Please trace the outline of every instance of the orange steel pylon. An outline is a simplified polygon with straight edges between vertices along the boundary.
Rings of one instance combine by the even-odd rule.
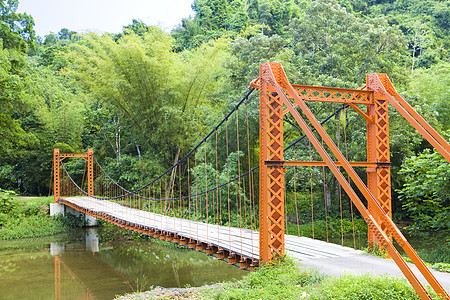
[[[307,165],[327,165],[368,225],[369,231],[369,242],[378,243],[384,247],[422,299],[431,299],[428,293],[393,245],[391,237],[395,239],[431,286],[443,300],[450,297],[415,252],[392,220],[391,199],[388,106],[388,102],[392,104],[446,159],[450,161],[450,145],[398,95],[385,74],[371,74],[367,76],[367,83],[365,87],[358,90],[294,85],[290,84],[281,65],[277,63],[265,63],[260,65],[260,77],[251,82],[251,86],[260,90],[260,243],[260,260],[262,264],[270,262],[274,256],[284,254],[284,166]],[[347,104],[367,120],[367,163],[359,162],[349,163],[306,105],[305,101],[320,101]],[[290,112],[321,157],[324,162],[283,162],[283,114]],[[336,159],[332,159],[296,108],[300,109]],[[367,166],[368,182],[366,186],[351,165]],[[340,170],[338,166],[344,169],[367,202],[366,206]],[[367,104],[367,113],[363,112],[356,104]]]
[[[284,174],[285,170],[282,164],[284,159],[283,152],[283,104],[281,98],[268,83],[268,74],[264,73],[264,69],[261,69],[260,78],[266,79],[261,81],[260,94],[260,202],[260,214],[259,218],[260,224],[260,261],[265,262],[271,261],[274,255],[284,255]]]
[[[93,158],[93,149],[89,148],[87,153],[60,153],[58,148],[54,148],[53,165],[54,183],[53,187],[54,197],[54,202],[57,202],[61,196],[60,168],[61,163],[64,158],[71,157],[80,157],[87,161],[87,179],[88,191],[89,195],[93,195],[94,191],[94,186]]]
[[[367,167],[367,187],[374,196],[385,213],[392,219],[391,192],[390,169],[389,127],[388,112],[388,101],[381,95],[375,92],[370,94],[369,98],[370,102],[367,106],[367,161],[377,163],[377,167]],[[372,247],[376,244],[382,245],[376,236],[376,232],[373,232],[369,226],[368,233],[368,238],[369,246]],[[372,202],[368,202],[368,207],[369,213],[376,216],[375,210]],[[369,81],[367,75],[366,87],[373,91],[373,83]],[[377,216],[377,221],[381,224],[381,228],[386,231],[385,225],[381,221],[380,216]]]

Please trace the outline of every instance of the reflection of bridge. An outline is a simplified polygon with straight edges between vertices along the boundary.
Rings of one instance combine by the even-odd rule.
[[[116,295],[136,291],[136,284],[127,277],[106,263],[95,255],[98,250],[98,239],[92,238],[92,234],[87,236],[86,241],[86,251],[68,252],[64,252],[64,247],[57,244],[51,244],[51,251],[54,256],[55,272],[55,299],[113,299]]]
[[[326,165],[347,195],[352,218],[354,206],[367,223],[369,230],[369,243],[383,246],[422,299],[431,298],[415,274],[393,246],[392,239],[396,240],[416,266],[422,276],[443,299],[449,296],[406,240],[391,218],[391,195],[390,170],[388,103],[410,122],[445,159],[450,161],[450,145],[419,115],[397,93],[385,74],[370,74],[364,87],[359,90],[292,85],[288,81],[280,64],[272,63],[261,64],[260,77],[251,83],[252,89],[220,123],[192,150],[155,180],[135,191],[128,191],[111,179],[98,164],[90,148],[87,153],[77,154],[54,152],[54,201],[122,227],[155,237],[188,246],[248,268],[269,262],[276,256],[287,252],[298,259],[310,257],[340,257],[355,254],[354,250],[303,238],[285,235],[286,220],[285,166],[294,167],[293,184],[294,201],[297,207],[296,188],[296,168],[300,166],[322,166],[324,182]],[[343,150],[339,126],[333,133],[337,140],[337,145],[322,126],[335,116],[338,120],[341,113],[349,107],[366,120],[367,136],[367,162],[350,162]],[[260,133],[259,166],[251,168],[253,150],[250,146],[248,103],[250,94],[255,88],[260,90]],[[317,121],[307,104],[311,101],[343,104],[321,123]],[[79,179],[69,176],[70,165],[64,165],[63,159],[79,156],[86,160],[85,174]],[[299,161],[294,154],[288,156],[294,160],[285,161],[284,152],[296,147],[305,137],[309,140],[309,161]],[[283,116],[289,112],[293,119],[286,119],[297,131],[305,134],[285,148],[283,132]],[[367,171],[367,186],[352,167],[364,167]],[[325,222],[327,218],[328,200],[325,192]],[[340,197],[341,219],[344,208]],[[313,155],[323,161],[313,161]],[[315,207],[311,197],[311,211]],[[254,173],[259,168],[259,179]],[[366,105],[364,112],[359,105]],[[348,178],[340,170],[345,169]]]

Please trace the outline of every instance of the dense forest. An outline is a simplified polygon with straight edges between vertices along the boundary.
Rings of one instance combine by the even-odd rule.
[[[33,16],[17,12],[18,0],[0,0],[0,188],[26,195],[46,195],[50,193],[53,148],[60,148],[62,152],[81,152],[93,147],[96,156],[110,175],[129,189],[136,188],[152,180],[193,147],[246,93],[250,81],[258,76],[260,63],[268,61],[281,62],[291,83],[356,88],[364,86],[366,74],[375,72],[388,74],[401,95],[418,111],[448,140],[450,136],[449,61],[450,25],[450,1],[442,0],[195,0],[192,5],[194,17],[184,19],[169,33],[135,19],[118,34],[78,33],[65,28],[44,37],[35,36]],[[390,132],[394,217],[398,220],[411,220],[411,229],[448,231],[450,227],[450,165],[392,108],[390,114]],[[346,127],[349,156],[356,160],[365,160],[365,121],[355,115],[340,116],[328,126],[331,133],[336,126]],[[256,101],[249,105],[250,139],[253,166],[258,163],[258,107]],[[324,183],[325,189],[317,188],[317,193],[329,193],[330,202],[339,200],[336,180],[314,176],[314,186]],[[318,119],[322,120],[339,106],[312,105]],[[300,134],[294,124],[286,124],[286,145]],[[288,198],[295,190],[291,173],[287,172]],[[308,195],[309,190],[304,186],[296,186],[295,193]],[[296,154],[307,155],[307,147]],[[308,170],[299,176],[309,179]]]

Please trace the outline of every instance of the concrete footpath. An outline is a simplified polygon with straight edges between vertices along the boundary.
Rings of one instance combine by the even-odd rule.
[[[335,276],[346,274],[350,274],[359,275],[368,273],[378,275],[388,275],[406,279],[406,278],[392,259],[385,259],[366,254],[358,254],[342,257],[306,259],[300,261],[303,268],[312,268],[317,270],[322,273]],[[439,272],[430,268],[430,270],[446,291],[450,293],[450,273]],[[425,279],[414,264],[408,263],[408,265],[422,284],[429,285]]]

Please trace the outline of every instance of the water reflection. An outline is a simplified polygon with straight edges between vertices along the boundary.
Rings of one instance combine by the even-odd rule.
[[[135,282],[113,268],[96,255],[99,251],[99,239],[95,228],[88,228],[85,234],[85,251],[77,251],[83,243],[70,243],[62,242],[50,244],[50,253],[54,256],[55,272],[55,299],[112,299],[116,295],[135,291],[137,287]],[[69,251],[65,251],[67,245]]]
[[[233,278],[240,278],[247,273],[201,253],[186,249],[181,249],[162,246],[152,241],[142,241],[112,240],[100,229],[98,233],[94,227],[85,231],[46,238],[11,241],[0,241],[0,299],[113,299],[116,295],[149,289],[153,286],[176,287],[182,287],[186,285],[197,286],[217,281],[229,280]]]

